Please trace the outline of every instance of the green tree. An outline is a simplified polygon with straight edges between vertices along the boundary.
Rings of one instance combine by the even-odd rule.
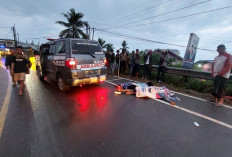
[[[125,49],[126,50],[130,48],[126,46],[128,46],[128,44],[124,39],[121,44],[122,45],[122,49]]]
[[[104,38],[98,38],[98,41],[102,48],[103,49],[107,48],[106,47],[105,40],[102,39]]]
[[[114,49],[113,44],[109,43],[105,45],[105,46],[107,50]]]
[[[88,22],[87,21],[83,21],[81,20],[83,17],[85,15],[79,12],[77,13],[74,8],[71,8],[69,12],[65,13],[60,13],[66,18],[67,22],[61,21],[57,21],[56,23],[61,25],[67,28],[60,32],[59,37],[66,38],[87,38],[87,35],[82,31],[82,27],[83,28],[88,26]]]

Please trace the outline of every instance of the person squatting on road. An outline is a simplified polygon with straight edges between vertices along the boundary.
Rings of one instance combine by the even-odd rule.
[[[163,52],[160,58],[159,63],[158,71],[157,76],[157,81],[160,82],[164,81],[164,73],[168,64],[170,60],[170,57],[168,53],[168,50],[167,50]],[[161,80],[160,77],[160,73],[162,73]]]
[[[152,54],[152,51],[153,50],[149,49],[147,55],[144,56],[144,75],[142,79],[149,79],[148,76],[150,77],[151,73],[150,75],[151,70],[150,70],[152,66],[153,58],[154,57],[150,54]]]
[[[15,56],[14,57],[15,53],[15,50],[14,49],[10,49],[11,54],[9,54],[6,56],[5,65],[6,69],[10,71],[11,70],[11,66],[12,60],[13,60]],[[14,75],[11,75],[12,79],[12,86],[15,87],[16,86],[16,82],[14,80]]]
[[[226,50],[226,49],[225,45],[220,45],[217,47],[217,51],[219,54],[214,60],[214,61],[212,65],[212,71],[211,76],[213,77],[214,83],[214,87],[212,93],[214,100],[213,100],[216,106],[222,106],[223,104],[225,93],[225,89],[226,81],[230,76],[230,74],[232,66],[232,56],[224,50]]]
[[[19,97],[20,96],[24,95],[23,94],[23,92],[24,82],[26,78],[26,74],[29,74],[30,72],[30,68],[31,64],[27,57],[24,55],[23,54],[23,50],[21,46],[17,46],[16,48],[16,52],[15,56],[12,60],[11,67],[11,75],[15,76],[14,77],[14,81],[19,83],[20,85]]]

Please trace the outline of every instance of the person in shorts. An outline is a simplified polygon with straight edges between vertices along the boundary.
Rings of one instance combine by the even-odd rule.
[[[15,56],[12,60],[11,67],[11,75],[14,75],[14,81],[19,83],[20,85],[20,87],[19,96],[23,95],[24,82],[26,78],[26,74],[29,74],[30,72],[30,65],[31,65],[29,60],[23,55],[23,50],[21,46],[17,46],[16,48],[16,52]]]
[[[10,51],[11,53],[6,56],[6,58],[5,65],[6,69],[10,71],[11,70],[11,66],[12,60],[13,60],[15,56],[14,57],[15,53],[15,50],[14,49],[10,49]],[[14,75],[11,75],[12,79],[12,86],[15,87],[16,86],[16,82],[14,80]]]
[[[214,87],[212,93],[214,100],[213,100],[216,106],[222,106],[223,104],[225,94],[225,90],[226,80],[228,80],[229,79],[232,66],[232,57],[228,52],[227,54],[225,45],[220,45],[217,47],[217,51],[219,54],[214,60],[213,64],[212,65],[212,72],[211,76],[213,77],[214,83]]]

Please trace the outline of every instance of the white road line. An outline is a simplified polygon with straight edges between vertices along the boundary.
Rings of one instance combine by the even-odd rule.
[[[177,94],[178,94],[188,97],[202,101],[207,102],[207,100],[200,98],[185,94],[174,91],[171,92],[173,92]],[[127,80],[139,83],[142,83],[140,82],[129,79],[124,78],[115,76],[115,77]],[[232,109],[232,107],[227,105],[224,105],[222,106],[230,109]]]
[[[142,83],[134,80],[133,80],[125,78],[115,76],[116,78],[120,78],[125,80],[134,81],[132,82]]]
[[[8,111],[9,105],[11,94],[11,87],[12,89],[11,85],[10,76],[8,72],[7,71],[8,75],[8,86],[5,98],[4,97],[4,101],[0,112],[0,140],[1,138],[4,127],[6,118]],[[0,64],[4,69],[6,68],[4,66]]]
[[[223,122],[210,117],[204,115],[190,110],[183,108],[179,106],[175,105],[174,106],[167,102],[157,99],[152,99],[154,100],[165,104],[178,109],[194,115],[210,121],[226,127],[230,129],[232,129],[232,125],[228,124]],[[108,83],[109,83],[113,85],[117,85],[114,83],[106,81]]]
[[[114,81],[121,80],[123,79],[114,79],[110,80],[107,81]]]
[[[108,81],[104,81],[106,82],[113,85],[117,85],[116,84]]]

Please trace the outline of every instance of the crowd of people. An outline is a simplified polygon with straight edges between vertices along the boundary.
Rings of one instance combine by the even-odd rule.
[[[225,45],[219,45],[217,48],[218,56],[214,60],[212,67],[212,74],[214,85],[212,94],[214,99],[212,100],[216,106],[222,106],[225,94],[226,80],[230,78],[231,71],[232,65],[232,58],[231,54],[227,53]],[[117,74],[134,76],[138,78],[139,76],[139,72],[141,68],[140,63],[142,57],[140,54],[139,49],[137,49],[130,54],[123,48],[120,54],[120,50],[117,50],[116,55],[114,53],[112,48],[106,52],[105,56],[107,61],[106,64],[107,68],[107,72],[109,75],[113,75]],[[12,77],[12,86],[15,87],[17,82],[20,87],[19,92],[19,96],[23,95],[23,90],[25,85],[24,82],[26,78],[26,74],[30,74],[30,68],[32,64],[31,63],[25,54],[23,54],[23,50],[21,46],[17,46],[15,50],[11,48],[11,54],[6,57],[5,65],[7,70],[9,70]],[[153,51],[150,49],[143,57],[144,62],[143,69],[142,79],[150,79],[151,73],[151,69],[153,62],[153,54],[152,56]],[[170,55],[169,57],[168,51],[164,51],[160,57],[159,61],[159,65],[157,75],[157,81],[162,82],[164,78],[164,73],[168,64],[170,60]],[[160,78],[161,72],[162,74]]]
[[[110,75],[118,74],[125,75],[135,76],[137,79],[139,76],[139,71],[142,67],[140,66],[140,62],[142,58],[140,54],[139,49],[136,49],[136,51],[133,50],[131,54],[124,49],[122,49],[120,54],[120,50],[116,50],[116,56],[113,49],[108,49],[105,55],[107,62],[106,64],[107,68],[107,73]],[[143,70],[142,68],[143,72],[141,79],[150,79],[151,73],[151,68],[154,61],[153,55],[152,54],[153,52],[150,48],[147,53],[143,57],[144,63]],[[169,62],[170,58],[168,51],[164,51],[160,57],[157,77],[157,81],[162,82],[164,79],[164,73]],[[160,73],[162,73],[161,79],[160,77]]]

